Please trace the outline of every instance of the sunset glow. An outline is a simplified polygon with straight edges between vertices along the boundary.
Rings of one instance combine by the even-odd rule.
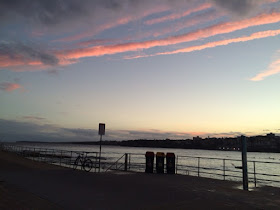
[[[40,0],[26,7],[25,1],[17,1],[13,4],[1,3],[0,62],[0,93],[1,97],[0,124],[4,127],[10,123],[27,129],[17,129],[31,135],[36,127],[39,136],[48,134],[54,139],[63,136],[82,138],[88,129],[96,129],[99,122],[106,122],[107,140],[139,138],[166,138],[183,139],[195,136],[219,136],[256,135],[272,132],[280,135],[280,99],[279,95],[280,57],[280,2],[276,0],[249,0],[239,1],[231,0],[222,3],[218,0],[180,1],[159,0],[151,1],[78,1],[73,0],[47,3]],[[9,136],[5,131],[2,135]]]

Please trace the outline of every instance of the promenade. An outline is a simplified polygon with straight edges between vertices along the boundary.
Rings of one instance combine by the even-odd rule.
[[[89,173],[37,162],[25,159],[12,153],[0,151],[0,209],[279,209],[280,205],[280,189],[270,187],[260,188],[257,190],[249,192],[237,189],[238,183],[233,182],[194,177],[177,175],[166,175],[138,173],[126,173],[122,172],[114,173]]]

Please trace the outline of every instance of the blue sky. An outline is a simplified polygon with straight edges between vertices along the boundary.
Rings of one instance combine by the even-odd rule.
[[[42,1],[31,2],[29,8],[25,7],[25,1],[16,1],[12,3],[0,1],[1,23],[0,40],[0,137],[9,141],[22,140],[51,141],[98,140],[97,130],[99,122],[106,123],[107,132],[104,139],[113,140],[145,138],[150,139],[158,138],[185,139],[194,136],[216,136],[257,135],[271,132],[280,134],[279,86],[280,60],[280,2],[276,0],[231,0],[227,1],[213,0],[187,1],[132,1],[128,0],[116,1]]]

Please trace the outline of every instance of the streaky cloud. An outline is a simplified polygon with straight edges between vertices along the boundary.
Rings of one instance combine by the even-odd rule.
[[[149,20],[145,21],[145,24],[150,25],[156,24],[168,21],[179,19],[186,16],[191,15],[193,13],[194,13],[208,9],[212,7],[213,6],[209,3],[204,3],[195,8],[184,11],[186,12],[180,13],[173,13],[169,15],[162,17]]]
[[[268,24],[280,22],[280,13],[274,12],[270,14],[263,14],[256,16],[252,18],[246,19],[239,21],[221,23],[208,27],[189,33],[176,36],[172,36],[165,38],[156,40],[152,40],[140,42],[133,42],[121,44],[104,46],[98,46],[94,47],[69,50],[62,51],[57,53],[57,57],[65,59],[77,59],[85,57],[94,57],[113,54],[125,52],[132,51],[147,49],[158,46],[165,46],[172,45],[180,43],[188,42],[210,37],[217,35],[229,33],[250,27]]]
[[[25,120],[29,120],[42,121],[47,119],[43,117],[33,116],[22,116],[21,118]]]
[[[271,30],[259,32],[254,33],[248,36],[246,36],[230,39],[212,42],[206,43],[206,44],[189,47],[173,51],[169,52],[158,53],[155,55],[167,55],[180,53],[184,53],[202,50],[208,48],[212,48],[214,47],[227,45],[232,43],[236,43],[249,41],[257,39],[265,38],[280,35],[280,29],[278,30]]]
[[[45,52],[37,47],[19,42],[9,41],[1,41],[0,44],[0,66],[18,65],[17,62],[20,63],[26,63],[30,65],[34,64],[39,63],[46,65],[54,65],[58,64],[59,60],[56,56],[49,53]]]
[[[20,84],[7,82],[4,82],[0,83],[0,90],[4,91],[9,92],[19,89],[22,89],[23,88]]]
[[[235,38],[217,41],[207,43],[202,45],[198,45],[189,47],[167,52],[162,52],[150,55],[144,55],[128,56],[124,58],[127,59],[135,59],[139,58],[155,56],[162,55],[169,55],[181,53],[189,53],[191,52],[203,50],[209,48],[213,48],[219,46],[223,46],[234,43],[245,42],[253,40],[258,39],[276,36],[280,35],[280,29],[278,30],[271,30],[259,32],[254,33],[248,36],[246,36]],[[279,64],[280,63],[275,63],[274,62],[273,67],[278,66],[275,64]],[[279,69],[277,68],[273,70],[275,71],[271,71],[271,73],[276,71]]]
[[[267,70],[264,71],[258,74],[249,80],[254,81],[260,81],[266,78],[267,77],[277,74],[279,74],[280,72],[280,58],[278,59],[277,59],[271,63],[267,69]]]
[[[0,42],[0,68],[5,68],[14,71],[31,71],[48,69],[56,65],[60,65],[60,66],[73,64],[78,62],[80,58],[91,57],[95,57],[120,53],[149,49],[155,47],[160,47],[195,41],[223,34],[226,34],[251,27],[265,25],[280,22],[280,12],[275,12],[262,14],[249,18],[236,21],[224,22],[202,28],[191,32],[159,39],[153,39],[145,41],[131,42],[126,42],[119,44],[115,44],[94,46],[93,47],[91,41],[83,43],[84,45],[70,49],[58,50],[49,50],[41,49],[32,45],[19,42],[3,41]],[[88,43],[87,47],[83,46]]]
[[[126,14],[122,16],[117,18],[113,21],[107,22],[97,26],[90,30],[80,33],[76,35],[66,37],[59,39],[53,41],[55,42],[71,42],[80,40],[85,38],[94,36],[102,32],[112,28],[127,24],[131,22],[139,20],[149,15],[160,12],[167,11],[168,7],[164,5],[163,5],[153,8],[149,8],[142,12],[138,14]]]
[[[250,14],[251,12],[255,12],[259,7],[261,4],[270,3],[276,2],[278,0],[212,0],[216,5],[231,12],[235,15],[240,16],[246,16]]]
[[[97,9],[102,8],[112,10],[116,10],[123,6],[124,4],[130,1],[101,0],[82,0],[78,1],[74,0],[59,0],[61,1],[53,0],[47,0],[49,1],[41,0],[32,1],[28,0],[0,0],[0,11],[1,17],[0,21],[11,21],[11,19],[15,19],[19,16],[36,23],[37,22],[49,26],[72,21],[80,18],[89,16],[96,12]]]
[[[209,23],[214,20],[222,16],[221,15],[221,14],[213,10],[210,10],[201,14],[196,15],[189,19],[176,22],[177,23],[172,24],[172,27],[168,26],[161,29],[157,29],[156,31],[151,33],[153,37],[157,37],[165,35],[171,33],[177,32],[183,29],[191,27],[200,25],[201,24]]]

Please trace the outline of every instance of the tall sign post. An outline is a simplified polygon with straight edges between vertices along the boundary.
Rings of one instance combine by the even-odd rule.
[[[245,136],[241,136],[242,150],[242,164],[243,180],[243,190],[247,190],[248,192],[248,177],[247,160],[247,143],[246,138]]]
[[[105,135],[105,124],[103,123],[99,123],[99,130],[98,134],[100,135],[100,144],[99,159],[99,171],[100,173],[101,163],[101,151],[102,139],[102,135]]]

